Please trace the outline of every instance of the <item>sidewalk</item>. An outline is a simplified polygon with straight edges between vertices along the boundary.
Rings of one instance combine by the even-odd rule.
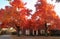
[[[13,38],[11,39],[60,39],[60,36],[47,36],[49,37],[43,36],[19,36],[21,37],[16,36],[12,36]]]

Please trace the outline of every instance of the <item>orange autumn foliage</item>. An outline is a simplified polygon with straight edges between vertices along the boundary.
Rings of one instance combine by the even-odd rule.
[[[29,29],[36,30],[41,29],[45,29],[45,22],[50,23],[52,24],[49,26],[49,28],[50,30],[58,28],[56,29],[60,29],[60,20],[58,16],[57,16],[55,11],[54,10],[54,6],[50,4],[47,3],[46,0],[38,0],[36,4],[35,3],[36,10],[34,14],[32,16],[31,11],[33,10],[30,10],[24,7],[25,6],[23,2],[21,1],[23,0],[13,0],[15,1],[11,1],[9,2],[11,6],[5,6],[5,9],[0,9],[0,21],[2,21],[1,27],[2,26],[3,27],[7,27],[12,26],[10,27],[20,26],[21,29]],[[31,14],[31,19],[28,19],[28,18]],[[18,9],[18,10],[17,11],[17,9]]]

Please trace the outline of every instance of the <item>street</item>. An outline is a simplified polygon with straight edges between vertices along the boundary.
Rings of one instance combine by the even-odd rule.
[[[1,34],[0,39],[11,39],[11,35],[2,35]]]
[[[43,36],[19,36],[19,37],[15,35],[2,35],[1,34],[0,39],[60,39],[60,36],[47,36],[49,37]]]

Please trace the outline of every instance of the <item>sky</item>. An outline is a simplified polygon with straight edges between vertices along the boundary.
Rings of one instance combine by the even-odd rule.
[[[6,6],[10,5],[8,1],[4,0],[0,0],[0,9],[5,7]]]
[[[37,1],[38,0],[23,0],[24,3],[27,2],[27,5],[25,5],[26,7],[33,10],[33,14],[35,10],[34,4],[35,5]],[[55,0],[51,1],[52,0],[47,0],[48,3],[55,5],[55,8],[54,9],[57,14],[57,16],[58,14],[60,18],[60,3],[55,3]],[[0,9],[5,7],[6,6],[10,6],[9,2],[5,0],[0,0]]]

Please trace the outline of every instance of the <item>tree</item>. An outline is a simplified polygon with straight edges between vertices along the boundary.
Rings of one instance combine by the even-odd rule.
[[[36,7],[36,11],[34,15],[33,13],[32,20],[35,21],[31,24],[37,23],[33,26],[36,28],[38,27],[35,27],[38,22],[38,26],[41,30],[41,25],[43,30],[45,26],[46,25],[44,25],[46,20],[47,23],[55,22],[55,23],[51,25],[53,25],[52,28],[55,24],[57,19],[58,21],[59,17],[57,16],[55,11],[54,10],[54,6],[50,4],[47,3],[46,0],[38,0],[38,1],[35,6]]]
[[[24,7],[24,3],[22,2],[22,0],[15,0],[13,1],[11,0],[11,2],[9,2],[12,5],[11,7],[12,7],[11,14],[12,17],[14,18],[14,20],[17,24],[20,25],[20,27],[22,27],[26,29],[28,27],[27,25],[28,25],[29,22],[28,22],[28,16],[31,15],[30,11],[31,12],[31,10],[27,9]],[[10,9],[11,9],[11,8]],[[9,10],[10,11],[10,10]],[[26,27],[26,28],[25,27]]]

